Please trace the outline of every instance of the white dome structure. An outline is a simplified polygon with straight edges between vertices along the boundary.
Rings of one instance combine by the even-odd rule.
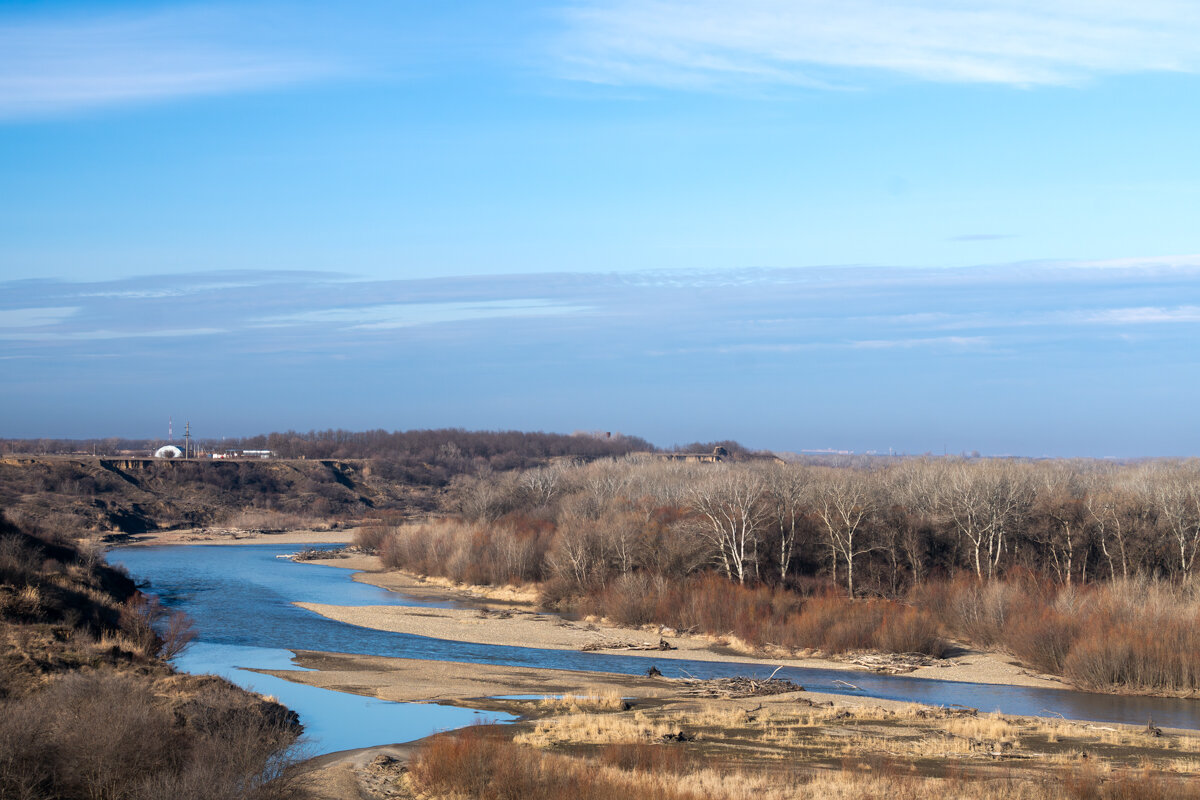
[[[173,445],[166,445],[155,451],[154,456],[156,458],[169,458],[167,459],[179,458],[183,456],[183,451],[179,448]]]

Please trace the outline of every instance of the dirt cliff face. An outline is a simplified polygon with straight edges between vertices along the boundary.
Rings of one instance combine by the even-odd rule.
[[[378,511],[424,511],[435,506],[437,490],[379,476],[368,462],[331,460],[182,460],[45,456],[0,458],[0,506],[21,523],[76,534],[99,532],[137,533],[154,530],[215,525],[234,525],[251,528],[292,527],[314,519],[362,517]]]

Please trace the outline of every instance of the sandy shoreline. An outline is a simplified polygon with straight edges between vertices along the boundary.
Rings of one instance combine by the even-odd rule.
[[[115,544],[119,546],[198,545],[230,545],[285,544],[289,545],[348,544],[353,542],[358,528],[344,528],[333,530],[308,530],[271,533],[212,528],[202,528],[134,534]]]
[[[366,556],[308,562],[357,570],[353,579],[422,600],[459,602],[472,607],[444,608],[389,606],[344,606],[310,603],[296,604],[330,619],[364,627],[454,641],[580,651],[586,647],[604,646],[603,652],[661,660],[684,659],[778,665],[860,672],[862,667],[835,660],[771,655],[741,652],[720,640],[702,636],[683,636],[671,631],[633,629],[592,622],[575,622],[535,611],[534,596],[529,590],[456,587],[443,580],[430,580],[399,572],[380,572],[377,558]],[[994,654],[969,651],[938,665],[919,668],[904,675],[916,678],[1048,688],[1069,688],[1060,680],[1032,674],[1023,667]],[[676,650],[632,650],[621,647],[627,644],[654,646],[664,637]]]

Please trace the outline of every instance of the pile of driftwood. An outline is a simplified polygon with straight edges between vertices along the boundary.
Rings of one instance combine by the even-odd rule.
[[[318,560],[326,560],[346,558],[359,555],[366,555],[367,553],[355,545],[348,545],[338,548],[322,549],[307,547],[286,557],[298,562]]]
[[[680,695],[709,698],[740,698],[756,696],[764,696],[804,691],[802,686],[786,679],[769,678],[765,679],[757,679],[746,677],[732,677],[702,680],[698,679],[682,679]]]
[[[658,644],[640,642],[600,641],[586,644],[580,649],[585,652],[590,652],[604,650],[658,651],[666,651],[678,649],[661,637]]]
[[[926,655],[915,653],[887,654],[873,653],[853,653],[840,656],[836,660],[855,665],[879,674],[902,674],[910,672],[922,667],[935,666],[945,667],[952,666],[953,662],[943,659],[936,659]]]

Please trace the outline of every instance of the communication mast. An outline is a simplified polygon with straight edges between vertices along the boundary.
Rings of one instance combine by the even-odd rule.
[[[184,453],[185,458],[189,457],[190,453],[190,421],[185,422],[185,433],[184,440],[185,444]]]

